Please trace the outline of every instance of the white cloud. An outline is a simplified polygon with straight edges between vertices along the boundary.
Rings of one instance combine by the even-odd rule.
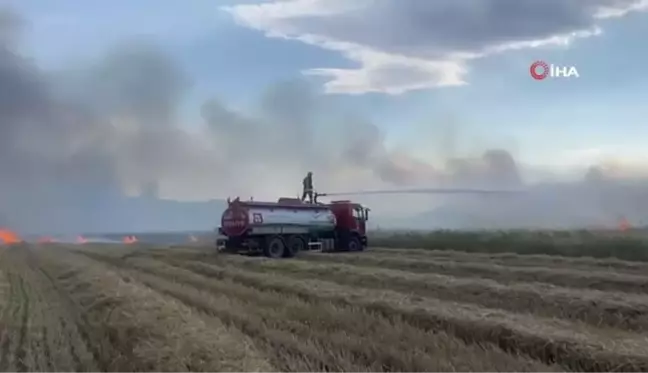
[[[631,12],[636,11],[646,11],[648,8],[648,0],[639,0],[637,1],[626,1],[626,3],[631,3],[624,6],[607,6],[601,7],[595,16],[602,19],[606,18],[610,18],[621,17]]]
[[[545,0],[445,0],[426,1],[412,0],[276,0],[258,4],[251,4],[223,7],[239,24],[262,31],[269,37],[292,39],[341,53],[348,59],[358,64],[357,68],[332,68],[322,67],[309,70],[304,74],[326,77],[325,92],[330,93],[360,94],[371,92],[398,94],[412,90],[467,84],[468,62],[473,59],[512,50],[550,46],[567,46],[577,39],[599,35],[603,30],[595,23],[599,19],[621,17],[631,12],[648,10],[648,0]]]

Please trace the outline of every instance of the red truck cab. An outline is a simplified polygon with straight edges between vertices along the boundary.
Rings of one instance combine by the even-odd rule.
[[[368,216],[369,209],[364,207],[360,204],[352,202],[348,200],[343,200],[339,201],[332,201],[328,206],[336,217],[337,225],[337,230],[348,234],[352,237],[357,237],[363,247],[367,247],[366,223]]]

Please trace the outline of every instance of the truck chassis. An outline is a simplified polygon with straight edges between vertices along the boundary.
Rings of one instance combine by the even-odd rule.
[[[272,258],[290,258],[303,251],[342,252],[347,251],[363,251],[368,245],[368,239],[357,232],[340,229],[336,229],[332,231],[312,231],[305,228],[292,226],[267,226],[260,228],[253,229],[240,236],[219,238],[216,243],[218,250],[225,253],[235,253],[249,255],[262,255]]]

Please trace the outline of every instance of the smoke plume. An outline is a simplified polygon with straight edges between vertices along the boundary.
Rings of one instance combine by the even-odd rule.
[[[69,228],[68,222],[98,220],[104,212],[108,215],[125,190],[173,176],[187,164],[196,163],[198,168],[211,161],[208,153],[196,154],[201,147],[186,133],[177,127],[177,108],[190,85],[180,69],[156,46],[134,42],[116,46],[95,63],[72,69],[75,73],[43,71],[21,52],[19,38],[22,19],[5,9],[0,16],[0,172],[0,217],[7,222],[28,230],[28,225]]]
[[[189,132],[178,111],[192,87],[192,80],[162,48],[154,44],[130,40],[115,46],[90,63],[71,66],[65,71],[45,71],[21,51],[20,36],[24,20],[9,11],[1,11],[0,19],[0,224],[24,230],[71,231],[114,229],[116,221],[126,226],[156,214],[155,205],[133,206],[123,196],[146,190],[172,198],[201,200],[238,195],[268,199],[299,193],[301,177],[308,171],[314,171],[316,187],[321,191],[333,191],[398,187],[524,187],[520,165],[507,150],[493,149],[476,158],[454,158],[433,164],[387,147],[384,133],[374,124],[334,105],[302,81],[280,82],[263,91],[254,109],[243,112],[235,110],[217,98],[206,100],[199,109],[202,119],[198,130]],[[488,221],[503,225],[523,221],[531,225],[553,219],[576,197],[588,196],[590,202],[567,207],[589,217],[609,216],[609,205],[636,207],[635,201],[622,196],[606,182],[605,171],[593,169],[584,181],[572,187],[539,186],[520,200],[498,201],[457,201],[452,196],[446,208],[468,217],[491,210]],[[367,198],[377,209],[391,207],[406,212],[433,208],[426,197],[393,202]],[[608,186],[602,191],[582,193],[601,181]],[[169,217],[169,221],[189,219],[190,211],[186,215]],[[425,218],[423,224],[439,224],[435,218]],[[545,214],[548,205],[557,210]]]

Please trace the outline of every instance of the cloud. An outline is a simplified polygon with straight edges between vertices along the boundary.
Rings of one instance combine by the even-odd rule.
[[[269,37],[293,39],[340,53],[357,64],[357,68],[342,69],[325,67],[310,69],[305,74],[326,77],[325,90],[329,93],[361,94],[371,92],[398,94],[411,90],[467,84],[468,64],[474,59],[511,50],[553,45],[568,45],[576,39],[594,36],[602,32],[597,22],[602,19],[620,17],[630,12],[648,10],[647,0],[544,0],[448,0],[430,1],[408,0],[359,0],[355,1],[323,0],[281,0],[262,3],[223,7],[239,24],[262,31]]]
[[[160,45],[127,40],[105,51],[90,63],[79,61],[62,71],[46,71],[20,52],[20,30],[22,19],[6,11],[0,18],[1,41],[0,49],[0,223],[24,229],[72,232],[76,229],[109,230],[117,221],[124,225],[142,218],[128,215],[134,207],[126,205],[122,195],[158,185],[162,194],[177,199],[206,199],[238,195],[270,200],[299,193],[303,174],[314,171],[316,188],[327,193],[371,189],[426,187],[501,187],[524,186],[524,167],[504,149],[490,149],[483,154],[433,160],[416,158],[406,151],[392,149],[387,145],[385,133],[371,121],[337,105],[332,97],[320,94],[311,84],[300,80],[279,82],[268,87],[249,110],[235,110],[217,96],[205,101],[201,108],[202,120],[191,133],[177,113],[192,89],[192,80],[178,63]],[[435,203],[447,201],[438,197],[417,196],[403,199],[359,199],[370,204],[375,211],[410,213],[427,209]],[[533,222],[534,213],[549,205],[549,201],[566,201],[562,189],[548,188],[521,209],[514,204],[506,211],[521,211]],[[490,222],[522,221],[491,206],[478,204],[457,206],[456,211],[481,212],[493,211]],[[611,172],[627,179],[624,166],[601,168],[599,176],[589,178],[606,182]],[[184,216],[169,216],[169,221],[181,220]],[[625,199],[625,206],[641,206]]]
[[[243,191],[249,190],[259,178],[271,184],[273,180],[293,180],[297,183],[307,171],[315,171],[319,191],[398,186],[410,186],[451,185],[459,182],[459,172],[471,173],[470,182],[474,185],[478,183],[500,185],[520,183],[515,177],[500,178],[500,174],[517,173],[515,163],[508,153],[502,151],[508,162],[497,158],[497,151],[487,152],[483,159],[462,159],[466,163],[477,167],[469,170],[455,170],[452,165],[436,167],[428,160],[418,159],[405,152],[389,149],[385,142],[385,134],[374,124],[367,120],[342,110],[314,91],[312,86],[302,81],[289,81],[277,83],[268,88],[259,100],[256,111],[246,112],[236,112],[217,99],[204,102],[202,113],[211,135],[221,151],[221,158],[229,161],[228,176]]]
[[[0,207],[0,217],[8,223],[69,230],[74,224],[109,224],[111,219],[126,219],[122,196],[157,184],[162,194],[177,199],[205,199],[237,194],[265,199],[299,192],[301,178],[308,171],[315,171],[317,189],[323,191],[394,186],[439,185],[453,183],[454,171],[388,148],[385,143],[385,135],[375,124],[342,109],[302,80],[279,82],[267,88],[250,111],[236,111],[217,98],[206,100],[202,106],[202,123],[197,124],[197,131],[188,132],[177,111],[192,88],[192,82],[183,69],[160,45],[129,39],[108,49],[89,63],[79,61],[62,71],[46,71],[20,52],[20,17],[5,11],[0,19],[3,41],[0,45]],[[489,169],[474,170],[485,175],[471,178],[475,182],[488,179]]]

